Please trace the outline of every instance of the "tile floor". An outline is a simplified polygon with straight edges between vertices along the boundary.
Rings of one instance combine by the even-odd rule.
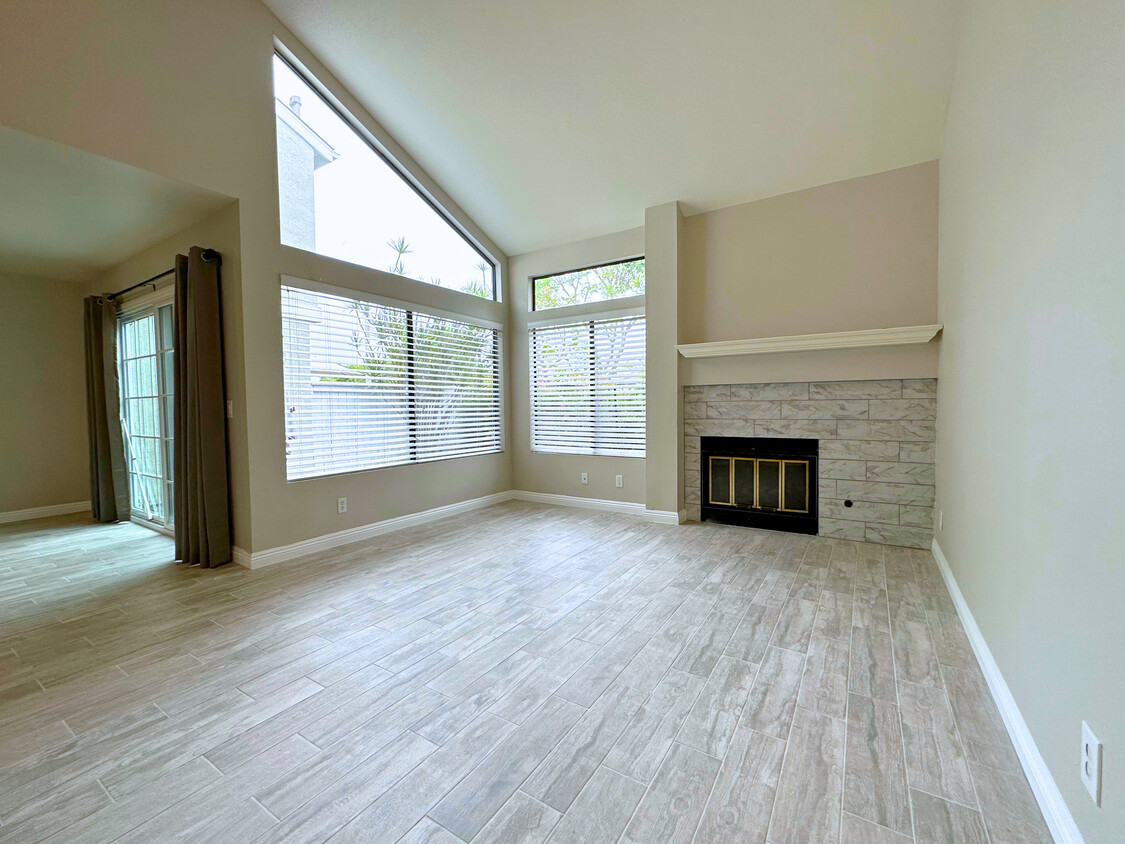
[[[235,565],[205,572],[171,563],[171,540],[133,525],[99,526],[75,516],[0,526],[0,841],[92,841],[639,842],[1036,842],[1051,840],[929,552],[712,525],[655,526],[630,517],[512,502],[252,573]]]

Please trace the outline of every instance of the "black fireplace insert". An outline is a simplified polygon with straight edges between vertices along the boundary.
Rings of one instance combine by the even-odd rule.
[[[700,461],[701,489],[701,519],[753,527],[816,535],[818,531],[817,474],[818,440],[798,438],[702,437]]]

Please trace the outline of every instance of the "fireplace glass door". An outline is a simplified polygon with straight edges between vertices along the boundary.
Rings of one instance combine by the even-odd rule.
[[[806,514],[810,511],[809,487],[810,461],[801,459],[770,459],[711,455],[709,459],[709,504],[767,511]]]

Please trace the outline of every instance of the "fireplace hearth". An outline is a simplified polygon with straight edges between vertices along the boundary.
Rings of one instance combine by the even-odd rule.
[[[729,437],[704,436],[700,440],[701,519],[753,527],[816,535],[818,531],[817,472],[818,440],[803,438]]]

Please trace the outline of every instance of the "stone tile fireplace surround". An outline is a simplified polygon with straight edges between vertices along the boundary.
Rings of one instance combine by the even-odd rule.
[[[700,436],[817,438],[819,442],[819,535],[893,545],[928,548],[932,540],[934,491],[934,445],[936,426],[936,379],[779,383],[688,386],[683,390],[685,495],[689,521],[700,519]]]

